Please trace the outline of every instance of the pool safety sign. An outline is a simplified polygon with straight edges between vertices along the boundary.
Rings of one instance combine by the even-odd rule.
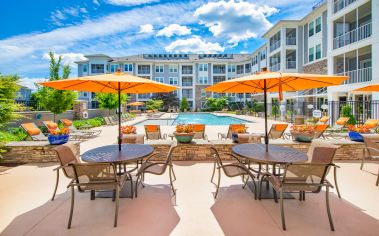
[[[313,110],[312,114],[314,118],[321,118],[322,114],[321,110]]]

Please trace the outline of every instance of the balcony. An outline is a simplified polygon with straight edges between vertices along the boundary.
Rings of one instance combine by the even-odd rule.
[[[278,62],[279,63],[272,64],[270,67],[270,71],[274,71],[273,72],[281,70],[280,69],[280,63]]]
[[[338,75],[344,75],[349,77],[349,79],[343,82],[345,83],[342,84],[350,84],[359,83],[368,82],[372,80],[372,67],[368,67],[370,68],[364,68],[356,70],[346,71],[347,72],[338,73]]]
[[[280,41],[278,41],[274,42],[274,43],[270,45],[270,52],[272,52],[278,48],[280,47]]]
[[[296,69],[296,61],[287,61],[286,64],[286,69]]]
[[[183,88],[182,95],[183,99],[185,97],[187,99],[193,99],[193,94],[192,90],[184,90]]]
[[[182,81],[182,86],[187,87],[192,87],[193,86],[193,82],[192,78],[183,78]]]
[[[183,66],[182,69],[182,74],[186,74],[191,75],[193,74],[193,70],[192,66]]]
[[[296,37],[287,37],[286,40],[286,45],[296,45]]]
[[[333,49],[337,49],[342,47],[370,37],[372,33],[372,23],[370,22],[353,30],[334,38],[333,43]]]
[[[343,9],[352,3],[356,1],[357,0],[338,0],[334,2],[334,13],[336,13],[341,10]]]

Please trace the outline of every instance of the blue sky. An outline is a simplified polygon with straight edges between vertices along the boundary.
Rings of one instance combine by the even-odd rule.
[[[72,77],[77,75],[76,65],[72,62],[83,59],[83,55],[97,53],[103,53],[113,56],[123,56],[135,54],[152,53],[250,53],[265,42],[260,36],[274,24],[281,19],[300,19],[309,12],[317,0],[226,0],[222,1],[188,0],[173,1],[163,0],[28,0],[7,1],[0,2],[0,74],[18,74],[22,79],[22,83],[27,86],[32,86],[34,82],[44,80],[48,75],[48,62],[47,52],[52,51],[57,55],[62,55],[64,63],[72,65]]]

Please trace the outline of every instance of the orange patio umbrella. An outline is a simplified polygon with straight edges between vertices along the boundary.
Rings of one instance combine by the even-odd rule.
[[[363,87],[353,90],[351,91],[356,92],[379,92],[379,84],[373,84]]]
[[[156,93],[169,92],[173,91],[177,89],[177,87],[161,83],[148,79],[142,78],[118,71],[118,72],[111,74],[105,74],[92,76],[88,76],[68,79],[62,80],[42,82],[38,83],[44,86],[60,90],[69,90],[80,91],[95,92],[114,93],[118,93],[118,103],[119,129],[119,138],[118,136],[119,152],[121,149],[121,100],[121,93],[139,94],[148,93]]]
[[[221,82],[205,89],[207,91],[222,93],[264,93],[265,126],[265,137],[266,151],[268,151],[268,141],[267,118],[267,92],[279,92],[279,100],[282,100],[282,91],[295,91],[316,88],[338,85],[347,79],[347,76],[339,76],[315,74],[293,73],[270,72],[266,70],[253,75],[249,75]]]

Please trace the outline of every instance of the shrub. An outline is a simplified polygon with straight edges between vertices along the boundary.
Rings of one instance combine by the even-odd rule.
[[[180,107],[181,111],[189,110],[188,109],[189,107],[186,97],[183,97],[181,101]]]
[[[346,123],[349,125],[355,125],[357,123],[355,118],[353,114],[352,113],[352,108],[348,105],[344,105],[343,107],[342,105],[341,111],[341,115],[339,116],[344,117],[349,117],[349,121]]]
[[[149,110],[161,110],[163,108],[163,104],[164,104],[163,100],[153,99],[146,101],[146,109]]]
[[[77,120],[73,121],[74,126],[78,129],[82,129],[84,126],[88,126],[89,125],[93,127],[97,127],[101,126],[105,124],[105,122],[104,118],[100,117],[94,117],[96,118],[89,119]]]

